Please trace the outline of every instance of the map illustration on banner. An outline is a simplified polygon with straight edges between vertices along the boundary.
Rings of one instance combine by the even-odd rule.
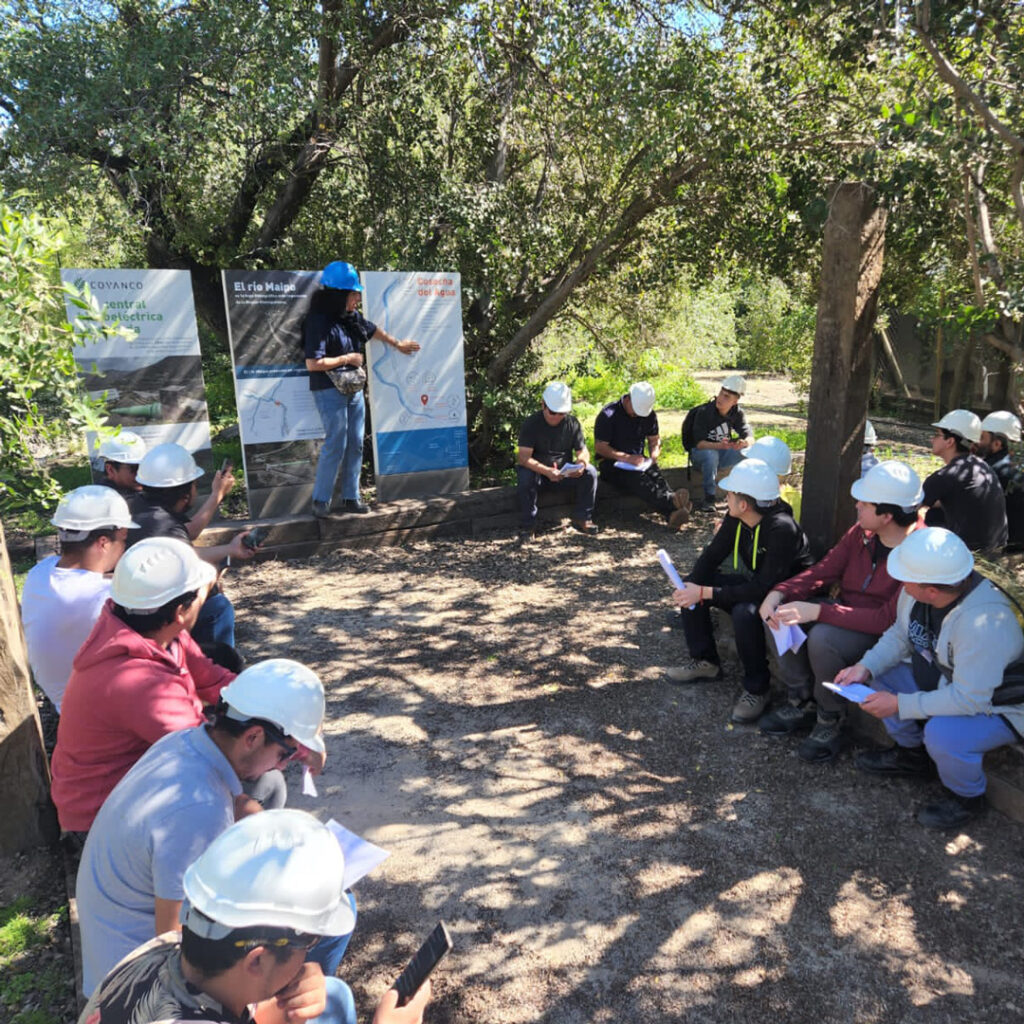
[[[368,345],[370,400],[378,494],[381,500],[466,489],[468,485],[468,454],[460,279],[459,273],[391,272],[366,272],[361,275],[364,285],[364,316],[395,337],[416,339],[422,350],[408,357],[383,344]]]
[[[310,388],[302,346],[302,326],[311,295],[318,287],[319,273],[304,271],[222,271],[225,302],[250,511],[254,518],[308,510],[319,441],[325,434]]]
[[[77,345],[72,351],[88,394],[104,403],[108,425],[125,427],[140,435],[149,447],[172,440],[189,449],[208,472],[212,467],[209,423],[190,275],[186,270],[139,270],[63,269],[61,279],[80,288],[86,284],[111,317],[139,332],[132,342],[118,337]],[[87,433],[88,451],[93,452],[98,441],[94,432]],[[74,324],[77,310],[66,302],[69,321]]]

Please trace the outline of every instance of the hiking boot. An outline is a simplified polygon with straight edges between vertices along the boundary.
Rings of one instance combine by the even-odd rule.
[[[668,516],[668,528],[673,531],[678,531],[690,520],[690,510],[687,508],[678,508]]]
[[[702,659],[696,659],[687,657],[679,666],[668,668],[665,673],[669,681],[676,683],[685,683],[703,680],[712,680],[721,678],[721,665]]]
[[[948,791],[942,798],[923,807],[917,816],[917,822],[928,828],[947,829],[958,827],[977,817],[984,811],[986,803],[984,794],[973,797],[964,797]]]
[[[934,767],[928,754],[923,746],[909,748],[900,746],[867,751],[857,754],[855,761],[856,768],[871,774],[892,777],[903,777],[926,778],[933,774]]]
[[[731,721],[740,724],[753,724],[761,717],[770,700],[770,691],[762,694],[756,694],[744,691],[734,704],[731,715]]]
[[[358,498],[354,499],[345,499],[343,503],[343,510],[345,513],[366,514],[371,511],[370,506]]]
[[[777,707],[761,717],[758,723],[759,730],[763,733],[774,736],[784,736],[812,728],[817,720],[816,706],[811,702],[804,702],[798,705],[789,702]]]
[[[685,488],[680,488],[673,492],[673,502],[677,510],[690,509],[692,504],[689,491]]]
[[[840,752],[842,744],[842,734],[841,723],[838,718],[832,721],[824,721],[819,718],[816,722],[808,737],[799,744],[796,751],[799,758],[809,763],[824,763],[834,760]]]
[[[320,518],[325,518],[329,517],[331,513],[330,504],[329,502],[314,501],[312,504],[312,510],[315,517]]]
[[[582,520],[572,519],[570,521],[572,528],[579,532],[589,536],[596,536],[599,532],[599,527],[590,520]]]

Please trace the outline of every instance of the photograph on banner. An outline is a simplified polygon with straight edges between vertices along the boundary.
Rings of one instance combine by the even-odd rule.
[[[404,356],[388,345],[367,346],[370,403],[378,497],[382,500],[436,493],[447,493],[469,488],[468,455],[460,275],[454,272],[365,272],[361,275],[364,286],[363,309],[365,317],[398,339],[412,338],[423,347],[411,357]]]
[[[111,318],[139,332],[132,342],[118,337],[77,345],[72,351],[87,393],[105,405],[107,425],[126,428],[140,435],[149,447],[170,440],[190,449],[204,469],[212,469],[209,422],[190,274],[185,270],[63,269],[61,279],[80,289],[87,285]],[[77,308],[66,302],[69,321],[75,323]],[[96,438],[94,434],[86,438],[89,452],[95,452]]]
[[[250,510],[254,518],[308,510],[319,443],[325,434],[310,388],[303,347],[302,327],[312,293],[318,287],[319,271],[241,271],[222,271],[228,331]]]

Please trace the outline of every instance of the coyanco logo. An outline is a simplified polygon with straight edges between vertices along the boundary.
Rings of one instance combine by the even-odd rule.
[[[75,281],[75,286],[80,289],[87,283],[88,283],[92,291],[113,290],[126,290],[139,291],[143,289],[143,284],[141,280],[118,281],[110,280],[94,280],[87,282],[84,279],[80,278]]]

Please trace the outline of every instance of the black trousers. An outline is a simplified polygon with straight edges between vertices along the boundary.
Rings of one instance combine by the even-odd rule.
[[[760,601],[732,603],[719,600],[709,600],[697,604],[691,609],[681,608],[682,625],[691,657],[717,664],[720,660],[715,641],[710,611],[711,605],[729,612],[732,618],[737,649],[743,668],[743,686],[749,693],[764,694],[770,689],[770,680],[764,624],[758,613]],[[698,585],[721,587],[745,581],[745,577],[733,574],[717,573],[710,579],[690,580]]]
[[[601,479],[617,488],[640,498],[651,507],[662,513],[667,517],[676,509],[673,491],[656,466],[652,466],[644,472],[629,471],[616,468],[613,461],[605,459],[601,461],[600,468]]]

